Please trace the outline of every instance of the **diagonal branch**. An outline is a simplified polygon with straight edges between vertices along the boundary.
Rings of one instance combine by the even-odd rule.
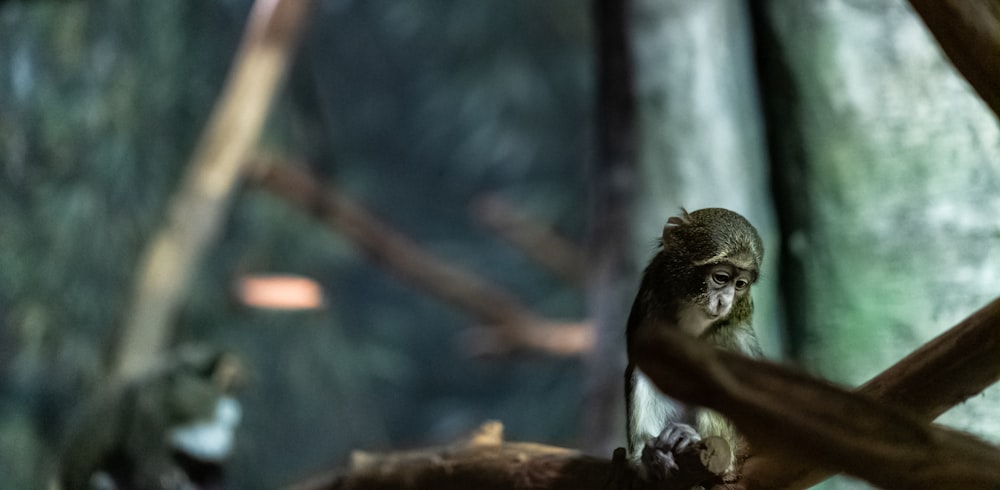
[[[322,221],[350,240],[371,260],[399,278],[444,301],[465,311],[490,328],[490,334],[473,339],[479,352],[492,353],[514,348],[539,350],[566,355],[586,351],[593,345],[592,330],[588,324],[559,322],[543,318],[505,289],[472,272],[435,255],[393,228],[357,201],[329,183],[322,183],[303,166],[270,161],[255,165],[258,169],[254,178],[259,185]]]
[[[920,415],[923,420],[930,421],[957,404],[980,392],[1000,379],[1000,298],[987,305],[952,328],[921,347],[859,388],[857,392],[900,406],[904,406]]]
[[[169,204],[165,225],[157,231],[141,257],[133,297],[126,312],[119,343],[115,348],[112,370],[113,376],[126,377],[141,374],[163,349],[168,340],[172,323],[199,261],[213,241],[228,210],[231,197],[265,120],[275,94],[287,69],[312,2],[305,0],[258,0],[254,6],[227,82],[196,147],[177,191]]]
[[[922,421],[929,422],[952,407],[980,392],[1000,379],[1000,299],[996,299],[955,326],[919,348],[859,388],[857,393],[897,406],[905,407]],[[747,461],[742,471],[767,485],[747,485],[746,489],[787,488],[807,488],[830,476],[832,472],[820,470],[801,464],[797,459],[771,454],[761,454]]]
[[[957,69],[967,80],[992,110],[996,116],[1000,118],[1000,0],[910,0],[910,4],[919,15],[938,41],[942,49]]]

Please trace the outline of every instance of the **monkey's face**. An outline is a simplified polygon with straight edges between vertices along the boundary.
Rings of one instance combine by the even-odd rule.
[[[678,323],[682,330],[693,336],[700,336],[714,323],[728,317],[738,302],[749,295],[750,288],[756,276],[753,271],[741,268],[729,263],[707,265],[699,269],[696,289],[678,312]]]
[[[718,264],[708,267],[704,280],[703,293],[700,303],[706,315],[712,319],[721,319],[729,315],[736,300],[740,297],[747,294],[753,279],[753,275],[750,271],[727,264]]]

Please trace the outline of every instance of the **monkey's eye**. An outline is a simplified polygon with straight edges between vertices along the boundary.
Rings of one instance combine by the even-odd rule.
[[[717,271],[712,274],[712,278],[716,283],[721,285],[726,283],[730,280],[730,276],[727,272]]]
[[[740,278],[735,281],[735,285],[736,289],[742,290],[749,286],[749,281],[745,279]]]

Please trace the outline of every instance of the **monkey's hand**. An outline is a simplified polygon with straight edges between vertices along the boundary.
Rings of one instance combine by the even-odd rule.
[[[688,489],[698,484],[713,480],[718,477],[717,464],[710,464],[706,457],[711,461],[714,457],[705,451],[715,452],[718,448],[713,445],[706,445],[696,431],[689,424],[671,423],[655,438],[648,440],[643,450],[641,458],[647,480],[664,481],[664,488],[673,489]],[[706,441],[718,442],[723,440],[713,437]]]

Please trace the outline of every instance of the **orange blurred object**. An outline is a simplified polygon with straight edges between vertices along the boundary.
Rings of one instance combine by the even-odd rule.
[[[256,308],[286,310],[301,310],[322,308],[323,304],[323,298],[322,287],[314,280],[302,276],[284,275],[249,275],[241,277],[238,281],[237,292],[240,299],[245,305]]]

